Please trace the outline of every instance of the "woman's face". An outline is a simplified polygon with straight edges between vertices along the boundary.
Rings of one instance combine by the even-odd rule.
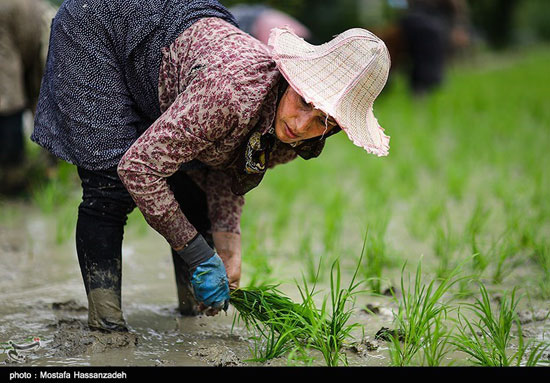
[[[329,116],[327,120],[327,115],[318,109],[315,109],[312,104],[307,104],[301,96],[290,86],[288,86],[279,103],[275,119],[275,132],[278,139],[285,143],[294,143],[327,134],[330,130],[337,126],[336,121]]]

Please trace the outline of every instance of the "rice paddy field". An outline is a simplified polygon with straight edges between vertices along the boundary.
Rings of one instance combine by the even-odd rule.
[[[29,199],[0,201],[0,321],[0,341],[5,346],[0,356],[6,364],[17,363],[7,358],[8,342],[40,336],[41,348],[24,356],[23,365],[117,365],[172,366],[176,365],[321,366],[541,366],[550,364],[550,101],[550,48],[544,46],[500,54],[478,54],[451,67],[444,87],[420,100],[410,96],[403,76],[395,74],[375,105],[375,114],[391,140],[389,157],[377,158],[352,145],[342,133],[330,138],[321,157],[309,161],[297,160],[270,170],[259,188],[248,193],[242,221],[243,257],[241,289],[234,293],[228,313],[212,317],[183,318],[176,313],[176,291],[169,248],[158,234],[148,227],[137,210],[129,217],[123,250],[123,308],[134,339],[91,335],[86,329],[86,301],[73,242],[76,212],[80,196],[74,167],[62,163],[51,181],[36,187]]]

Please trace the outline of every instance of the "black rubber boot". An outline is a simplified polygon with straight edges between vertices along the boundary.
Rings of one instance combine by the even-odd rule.
[[[96,171],[90,171],[79,168],[78,172],[82,181],[83,191],[83,199],[79,207],[79,211],[76,232],[76,245],[79,262],[88,300],[88,324],[91,329],[106,331],[128,331],[121,307],[122,250],[123,230],[128,215],[136,206],[119,179],[116,170]]]

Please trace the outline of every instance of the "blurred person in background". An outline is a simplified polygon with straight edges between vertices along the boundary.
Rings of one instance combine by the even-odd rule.
[[[25,150],[24,113],[28,111],[34,113],[46,60],[49,32],[49,24],[55,12],[54,8],[46,1],[38,0],[0,0],[0,194],[13,195],[23,191],[28,181],[28,171],[29,165],[26,160]]]
[[[76,227],[76,248],[88,302],[88,327],[108,331],[128,331],[121,307],[122,241],[128,214],[137,206],[150,226],[162,235],[171,247],[177,286],[179,311],[184,315],[215,314],[228,306],[230,289],[238,288],[241,274],[241,249],[240,222],[245,194],[260,184],[268,168],[299,158],[310,159],[321,155],[326,139],[341,130],[356,145],[377,156],[387,156],[390,142],[373,114],[373,103],[386,83],[391,59],[383,41],[364,29],[349,29],[322,46],[312,46],[288,29],[273,29],[268,46],[239,29],[232,14],[216,0],[65,0],[53,21],[47,65],[41,88],[32,140],[62,159],[76,165],[83,189]]]
[[[455,50],[464,48],[469,43],[468,20],[468,8],[465,0],[407,0],[408,7],[399,22],[404,50],[408,60],[408,72],[410,87],[415,95],[420,96],[440,86],[444,79],[446,61]]]
[[[263,43],[267,45],[270,33],[273,28],[279,27],[279,28],[287,26],[295,32],[299,36],[307,40],[311,38],[311,33],[309,29],[297,20],[289,15],[265,5],[257,4],[252,5],[248,4],[240,4],[229,8],[229,9],[234,16],[240,28],[247,33],[251,35]]]

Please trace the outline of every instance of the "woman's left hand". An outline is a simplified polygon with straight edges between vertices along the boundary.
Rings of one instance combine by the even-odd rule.
[[[226,269],[229,282],[229,286],[230,290],[238,289],[241,275],[241,236],[238,234],[227,232],[213,232],[212,234],[216,251],[222,260]]]

